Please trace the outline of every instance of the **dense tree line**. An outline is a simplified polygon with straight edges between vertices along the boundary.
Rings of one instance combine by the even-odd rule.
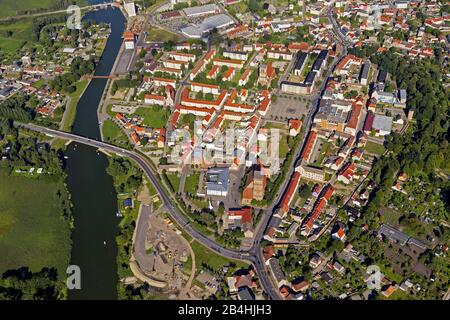
[[[115,177],[115,185],[118,192],[121,193],[127,192],[131,193],[138,189],[142,182],[143,177],[142,175],[142,171],[128,160],[123,158],[118,157],[110,158],[110,162],[107,171],[112,177]]]
[[[62,297],[64,288],[62,283],[58,281],[58,274],[56,268],[44,268],[38,272],[32,272],[26,267],[20,267],[22,268],[7,271],[0,277],[0,300],[55,300]]]
[[[77,4],[75,0],[55,0],[53,5],[50,6],[46,8],[31,8],[24,10],[17,11],[17,15],[29,15],[44,12],[50,11],[61,10],[65,9],[69,6],[73,4]]]
[[[109,164],[106,172],[113,178],[115,188],[118,193],[133,193],[142,185],[143,176],[142,171],[135,165],[125,158],[117,157],[109,157]],[[136,222],[136,212],[129,208],[123,211],[124,215],[120,224],[120,230],[116,238],[116,243],[118,248],[118,252],[116,260],[118,268],[118,275],[120,279],[133,275],[129,266],[132,247],[132,240]],[[145,284],[138,287],[118,283],[118,299],[134,300],[149,299],[151,296],[148,291],[149,287]]]
[[[432,60],[426,59],[413,62],[407,59],[390,52],[386,54],[376,54],[371,61],[379,65],[380,69],[388,71],[396,82],[398,88],[406,89],[408,94],[407,109],[414,112],[415,123],[411,124],[413,130],[408,130],[402,135],[394,133],[388,137],[386,145],[389,155],[378,160],[375,164],[371,176],[378,185],[377,191],[368,208],[369,211],[373,211],[381,205],[385,205],[389,199],[390,189],[394,181],[396,172],[400,170],[407,173],[410,177],[415,176],[420,176],[428,181],[440,169],[446,170],[450,168],[447,160],[450,156],[450,151],[448,139],[449,120],[449,92],[444,89],[441,80],[441,72],[440,65]],[[448,183],[443,187],[448,190]],[[445,200],[448,206],[448,198]]]
[[[91,74],[95,70],[96,64],[94,58],[87,60],[85,60],[81,57],[77,57],[73,59],[69,72],[57,76],[49,83],[49,87],[57,91],[63,91],[67,93],[73,93],[76,89],[75,83],[80,80],[83,75],[87,75]]]
[[[34,166],[43,168],[45,170],[57,175],[62,175],[62,164],[60,151],[52,150],[49,144],[45,143],[40,143],[36,137],[31,136],[19,135],[18,129],[14,127],[11,120],[0,120],[0,137],[7,139],[7,143],[10,147],[10,151],[7,155],[7,159],[0,162],[0,166],[13,168],[15,166]]]
[[[52,24],[65,22],[67,20],[67,16],[65,15],[58,15],[54,16],[50,16],[38,18],[34,19],[33,22],[32,29],[34,40],[38,41],[40,38],[41,30],[45,27]]]
[[[0,103],[0,119],[10,119],[22,122],[28,122],[34,118],[34,111],[26,105],[29,99],[28,95],[21,94],[17,94]]]

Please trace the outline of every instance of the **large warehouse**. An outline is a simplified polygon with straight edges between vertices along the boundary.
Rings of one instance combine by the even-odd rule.
[[[190,7],[183,9],[184,12],[187,17],[197,17],[203,15],[220,13],[220,8],[215,4],[208,4],[206,5],[200,6]]]
[[[196,25],[194,24],[190,26],[181,29],[181,32],[185,35],[190,38],[200,38],[205,35],[205,33],[209,32],[215,28],[219,29],[233,24],[234,22],[230,17],[224,14],[217,15],[205,18],[202,23]]]

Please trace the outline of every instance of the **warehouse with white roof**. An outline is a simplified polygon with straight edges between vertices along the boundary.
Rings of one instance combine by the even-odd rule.
[[[183,9],[183,11],[187,17],[197,17],[203,15],[220,13],[220,8],[215,4],[208,4],[206,5],[200,6],[190,7]]]
[[[210,31],[215,28],[220,29],[231,25],[235,23],[230,17],[224,14],[217,15],[205,18],[202,23],[198,24],[193,24],[187,27],[181,29],[181,32],[185,35],[190,38],[200,38]]]

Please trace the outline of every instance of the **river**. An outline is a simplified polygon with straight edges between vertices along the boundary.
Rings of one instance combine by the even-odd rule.
[[[117,299],[117,285],[118,281],[116,261],[117,251],[115,238],[119,230],[118,225],[119,220],[116,216],[117,208],[116,194],[111,176],[106,173],[108,159],[104,154],[89,146],[72,143],[68,146],[66,153],[67,157],[66,166],[68,188],[72,196],[74,221],[75,225],[72,235],[73,245],[71,255],[71,264],[80,266],[81,272],[81,290],[69,290],[69,299]],[[72,131],[77,134],[101,140],[98,123],[97,112],[107,81],[106,79],[92,79],[85,91],[78,104],[76,117]],[[103,54],[97,66],[95,75],[109,75],[113,66],[122,42],[121,38],[125,27],[125,19],[120,10],[109,8],[87,13],[83,19],[93,19],[98,23],[102,22],[111,23],[111,34],[108,40]],[[90,0],[90,4],[103,1]]]

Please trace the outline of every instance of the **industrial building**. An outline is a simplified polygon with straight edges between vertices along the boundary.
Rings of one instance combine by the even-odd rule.
[[[215,4],[205,4],[207,5],[200,6],[190,7],[183,9],[183,11],[187,17],[196,17],[204,15],[221,13],[220,12],[220,8]]]
[[[198,24],[193,24],[187,27],[181,29],[181,32],[186,36],[190,38],[201,38],[209,32],[214,29],[220,29],[234,24],[234,21],[230,17],[225,14],[220,14],[205,18],[202,23]]]

